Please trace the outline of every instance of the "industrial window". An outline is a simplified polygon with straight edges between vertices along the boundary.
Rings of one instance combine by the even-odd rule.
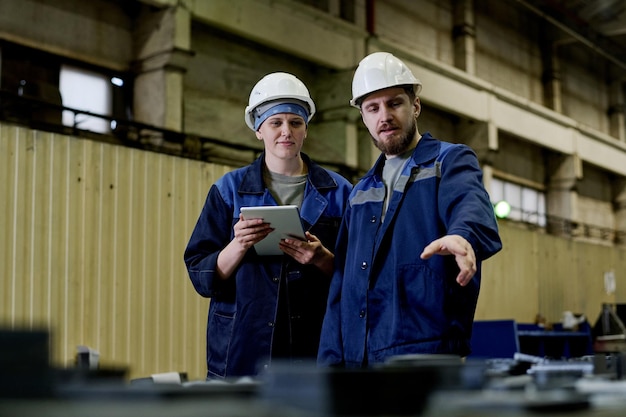
[[[61,65],[59,87],[64,107],[81,111],[64,110],[62,116],[63,125],[99,133],[110,133],[111,127],[109,120],[80,112],[82,111],[111,117],[112,111],[112,89],[111,78],[102,74],[84,69],[67,65]]]
[[[544,193],[535,189],[497,178],[491,179],[490,196],[494,206],[500,202],[507,202],[511,210],[504,216],[509,219],[537,225],[542,227],[546,227],[546,218],[545,195]]]
[[[0,40],[0,119],[24,124],[39,128],[56,130],[60,127],[67,126],[81,130],[104,134],[108,134],[115,130],[115,121],[131,121],[132,83],[128,74],[94,66],[46,52]]]

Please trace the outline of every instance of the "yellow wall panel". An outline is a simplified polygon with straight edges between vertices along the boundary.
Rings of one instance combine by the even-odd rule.
[[[185,371],[193,378],[204,378],[205,330],[208,301],[196,294],[188,278],[183,261],[183,252],[209,186],[214,181],[213,168],[204,163],[165,155],[0,124],[0,230],[2,238],[0,242],[0,324],[10,328],[48,328],[51,332],[53,361],[60,366],[73,366],[77,345],[86,345],[100,351],[102,364],[129,367],[131,377],[144,376],[155,372]],[[219,167],[220,174],[233,168]]]
[[[540,283],[539,279],[537,255],[537,245],[535,233],[523,228],[501,222],[499,226],[503,247],[502,251],[483,263],[483,270],[481,288],[476,314],[476,319],[505,319],[516,318],[525,322],[532,321],[538,311],[538,301],[537,296]]]
[[[47,240],[50,208],[49,202],[51,198],[52,192],[50,185],[50,141],[45,139],[47,134],[36,131],[33,132],[34,142],[33,164],[34,168],[31,187],[34,198],[30,214],[33,226],[29,240],[32,246],[29,254],[32,267],[29,279],[29,286],[32,290],[32,303],[33,311],[31,323],[34,327],[47,327],[49,322],[50,294],[47,276],[50,264],[48,256],[49,252],[49,245]]]
[[[559,322],[564,311],[585,314],[593,325],[599,314],[603,303],[626,303],[626,275],[625,250],[622,248],[576,241],[546,234],[511,222],[500,221],[500,231],[504,246],[501,252],[483,264],[483,280],[476,315],[476,319],[490,319],[513,318],[521,322],[533,322],[537,314],[541,314],[551,322]],[[604,272],[614,271],[617,283],[617,291],[613,294],[607,294],[604,287]]]

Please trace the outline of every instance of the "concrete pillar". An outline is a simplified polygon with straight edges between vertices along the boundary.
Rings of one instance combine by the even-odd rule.
[[[493,157],[498,148],[498,135],[497,128],[492,122],[478,122],[471,120],[463,120],[456,127],[455,137],[461,142],[471,147],[476,153],[483,172],[483,184],[487,190],[491,190],[491,181],[493,177]]]
[[[492,164],[491,156],[493,152],[498,150],[498,135],[497,128],[492,122],[479,122],[472,120],[462,120],[455,129],[455,136],[458,141],[470,146],[476,153],[481,164],[485,163]]]
[[[546,45],[542,43],[542,55],[544,55],[544,71],[543,76],[544,100],[545,106],[557,112],[562,112],[561,85],[560,62],[557,55],[555,46],[551,44]]]
[[[331,16],[340,18],[341,16],[341,1],[339,0],[329,0],[328,2],[327,11]]]
[[[454,66],[472,75],[475,75],[475,38],[476,34],[474,16],[473,0],[455,0],[453,3],[453,28],[454,50]]]
[[[355,0],[351,1],[343,1],[341,2],[343,10],[343,13],[346,19],[353,22],[355,26],[359,28],[366,29],[367,25],[367,7],[366,3],[371,0]]]
[[[154,9],[145,6],[137,19],[137,27],[135,35],[136,43],[135,79],[134,114],[136,121],[176,131],[183,131],[183,92],[184,78],[189,58],[194,55],[190,50],[191,28],[191,18],[188,10],[183,7],[171,7],[160,9]]]
[[[609,114],[610,135],[622,142],[626,141],[626,129],[625,125],[626,119],[625,114],[624,91],[624,85],[621,79],[612,82],[609,88],[609,109],[608,116]]]
[[[492,165],[482,165],[483,177],[483,184],[485,188],[490,195],[492,194],[492,181],[494,177],[494,170]]]
[[[582,162],[577,154],[569,155],[552,156],[548,161],[548,167],[549,177],[547,187],[546,196],[548,223],[548,228],[551,234],[569,237],[578,235],[578,194],[576,188],[578,180],[582,178]]]
[[[626,178],[620,178],[612,182],[612,189],[614,212],[614,222],[615,220],[614,228],[616,232],[615,242],[621,245],[626,245]]]
[[[545,106],[557,112],[562,112],[560,62],[558,56],[558,47],[566,41],[558,38],[559,34],[555,33],[553,26],[546,22],[542,21],[540,29],[540,52],[543,69],[542,81],[543,85],[543,98]]]
[[[342,71],[335,71],[318,74],[315,82],[309,84],[309,88],[316,105],[317,110],[309,129],[309,136],[305,145],[305,151],[320,162],[328,162],[342,164],[357,171],[370,168],[359,163],[359,156],[361,148],[365,145],[369,145],[369,140],[364,144],[359,139],[359,128],[362,123],[359,111],[349,105],[352,77],[355,70],[349,69]]]

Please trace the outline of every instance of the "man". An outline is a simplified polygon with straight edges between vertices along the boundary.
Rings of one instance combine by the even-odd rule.
[[[499,251],[502,246],[489,196],[482,183],[482,174],[475,153],[467,146],[439,141],[427,133],[420,135],[416,123],[422,107],[418,96],[422,85],[402,61],[388,53],[376,52],[363,59],[354,74],[352,105],[358,108],[375,145],[383,153],[373,167],[354,187],[340,229],[335,253],[337,266],[332,281],[318,356],[319,366],[366,367],[399,355],[425,353],[456,354],[463,357],[470,353],[470,337],[480,284],[481,262]]]

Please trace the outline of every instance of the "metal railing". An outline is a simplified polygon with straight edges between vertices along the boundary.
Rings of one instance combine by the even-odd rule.
[[[190,134],[175,131],[131,120],[104,115],[85,110],[67,107],[44,100],[19,94],[15,92],[0,89],[0,120],[22,125],[30,128],[80,137],[131,147],[215,163],[238,166],[246,165],[256,159],[262,148],[224,141],[219,139]],[[334,170],[352,181],[359,175],[358,170],[347,165],[315,158],[317,163]],[[111,133],[100,133],[81,128],[82,117],[103,119],[111,126]],[[70,126],[62,124],[62,112],[72,112],[74,123]]]
[[[626,231],[608,227],[575,221],[570,219],[538,212],[525,210],[518,207],[511,206],[511,211],[517,215],[504,217],[505,221],[510,221],[526,225],[528,228],[545,230],[548,234],[575,239],[585,239],[598,242],[604,242],[622,245],[626,245]]]

